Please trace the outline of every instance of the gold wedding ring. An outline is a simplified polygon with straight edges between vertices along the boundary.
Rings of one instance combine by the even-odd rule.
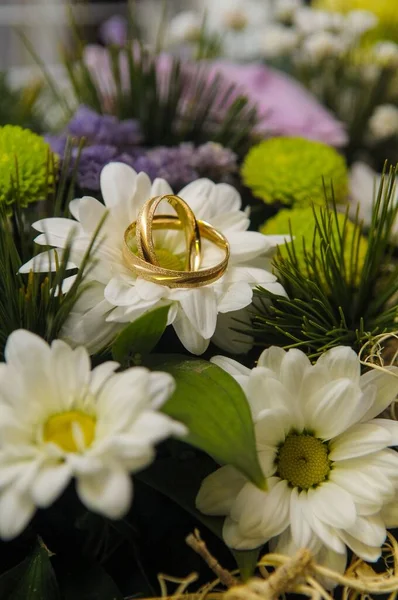
[[[156,209],[162,201],[167,201],[174,209],[181,222],[182,228],[185,234],[187,251],[185,269],[188,271],[198,271],[201,259],[201,237],[197,221],[192,210],[186,202],[177,196],[166,194],[168,195],[159,196],[152,198],[145,203],[138,216],[136,223],[136,241],[139,257],[145,261],[149,262],[154,265],[160,266],[159,262],[156,256],[152,233],[152,227]]]
[[[173,288],[192,288],[205,286],[218,280],[225,272],[227,268],[230,254],[229,242],[224,235],[207,223],[196,219],[192,210],[180,197],[172,195],[166,195],[153,198],[146,202],[137,219],[126,230],[124,236],[123,254],[126,264],[136,275],[149,281]],[[182,271],[163,268],[159,263],[153,241],[153,230],[180,230],[184,232],[187,246],[186,270]],[[200,269],[201,255],[201,241],[202,237],[211,242],[224,252],[224,257],[220,262],[211,267]],[[176,211],[177,215],[155,215],[156,210],[162,200],[168,201]],[[133,250],[136,245],[137,253]]]

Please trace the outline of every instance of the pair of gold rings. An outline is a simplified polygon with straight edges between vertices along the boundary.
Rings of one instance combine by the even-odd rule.
[[[151,198],[145,203],[136,220],[127,227],[124,236],[123,254],[126,264],[136,275],[149,281],[173,288],[190,288],[201,287],[217,280],[224,274],[228,265],[230,250],[228,241],[223,234],[204,221],[197,220],[192,210],[183,199],[175,195],[168,194]],[[157,256],[153,235],[153,230],[179,230],[184,232],[186,245],[186,254],[184,270],[176,270],[163,268],[160,264]],[[202,239],[208,240],[223,251],[224,257],[219,263],[211,267],[201,269],[202,251]],[[155,213],[160,203],[165,200],[176,210],[176,215],[156,215]]]

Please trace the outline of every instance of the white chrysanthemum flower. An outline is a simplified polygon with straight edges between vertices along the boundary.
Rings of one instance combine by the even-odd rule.
[[[301,59],[307,62],[317,64],[326,59],[341,56],[346,49],[346,43],[342,37],[327,31],[318,31],[308,36],[303,42],[302,47]]]
[[[345,22],[346,31],[349,36],[355,38],[361,37],[365,33],[371,30],[376,27],[378,23],[378,19],[376,15],[370,11],[366,10],[352,10],[346,15]]]
[[[303,0],[275,0],[273,10],[275,19],[284,23],[290,23],[294,18],[295,13],[298,9],[303,7]]]
[[[190,43],[197,42],[200,38],[202,30],[203,18],[199,13],[192,11],[184,11],[179,13],[171,19],[168,29],[168,38],[170,43]]]
[[[203,6],[206,14],[206,25],[209,31],[221,37],[223,45],[223,53],[225,57],[240,60],[255,57],[259,52],[259,45],[261,38],[261,30],[267,23],[271,16],[271,4],[269,0],[259,1],[255,0],[206,0]]]
[[[398,136],[398,108],[392,104],[385,104],[376,107],[369,121],[369,129],[373,138],[377,140],[385,139],[385,138]]]
[[[388,504],[395,499],[398,487],[398,453],[388,447],[398,445],[398,422],[376,418],[394,399],[398,391],[398,368],[389,367],[390,373],[373,370],[361,376],[359,358],[351,348],[341,346],[328,351],[313,366],[304,353],[296,349],[287,352],[274,346],[260,356],[257,367],[251,371],[231,359],[216,356],[214,362],[235,377],[245,391],[253,416],[259,460],[268,483],[268,491],[259,490],[230,465],[223,466],[204,480],[196,500],[197,506],[205,515],[227,515],[223,530],[224,539],[229,546],[239,549],[255,548],[271,540],[276,551],[289,554],[302,547],[308,547],[319,560],[333,568],[344,569],[346,561],[346,545],[363,560],[376,561],[387,533],[381,512],[386,507],[391,526],[394,512]]]
[[[91,371],[89,355],[82,346],[74,350],[58,339],[50,346],[38,336],[25,330],[18,330],[11,334],[4,349],[6,362],[0,365],[0,536],[8,540],[21,533],[38,508],[47,508],[60,496],[72,478],[76,479],[77,492],[81,500],[88,508],[111,518],[120,518],[129,509],[133,490],[130,474],[148,466],[154,458],[154,444],[172,435],[184,435],[185,426],[157,411],[174,390],[174,380],[169,374],[153,372],[137,367],[115,374],[119,364],[115,362],[105,362]]]
[[[132,322],[147,312],[160,306],[170,305],[168,321],[174,328],[183,345],[193,354],[204,353],[215,333],[220,340],[230,323],[231,317],[251,304],[254,286],[260,285],[279,294],[284,294],[284,290],[272,273],[268,253],[274,250],[278,243],[284,243],[284,236],[265,236],[257,232],[246,231],[249,225],[247,214],[241,210],[241,197],[234,187],[226,184],[216,184],[206,179],[196,180],[178,193],[190,206],[198,219],[204,220],[223,233],[230,243],[230,260],[225,274],[215,282],[199,288],[174,289],[139,278],[126,266],[122,252],[125,230],[131,222],[135,221],[142,206],[150,197],[173,193],[166,180],[156,179],[152,184],[146,173],[136,173],[130,166],[120,163],[111,163],[104,168],[101,175],[101,189],[105,205],[90,196],[71,201],[70,210],[76,220],[61,218],[49,218],[36,222],[33,226],[43,233],[34,240],[41,245],[49,244],[61,249],[67,247],[71,234],[75,234],[71,258],[72,265],[79,267],[90,244],[94,232],[108,209],[108,215],[100,235],[102,243],[95,253],[96,265],[87,278],[93,283],[80,297],[64,327],[62,337],[74,345],[86,345],[93,353],[109,343],[126,323]],[[154,231],[154,240],[158,258],[163,268],[184,269],[185,237],[180,231]],[[202,247],[202,267],[209,267],[219,262],[224,256],[219,248],[204,240]],[[55,257],[49,262],[49,252],[44,252],[27,263],[20,271],[28,273],[30,269],[45,271],[55,267]],[[228,346],[229,350],[239,352],[250,347],[239,342],[236,347]],[[175,212],[165,202],[159,213]]]
[[[344,15],[340,13],[313,9],[306,6],[296,10],[294,14],[294,24],[303,34],[310,34],[325,31],[331,31],[340,32],[344,29],[345,19]]]
[[[372,51],[373,57],[377,64],[383,67],[387,67],[394,68],[398,67],[398,46],[395,42],[389,41],[382,41],[377,43],[373,46]]]
[[[350,207],[350,216],[355,219],[357,211],[360,219],[364,224],[366,228],[371,225],[374,200],[377,196],[377,192],[381,182],[382,177],[366,164],[361,162],[357,162],[352,165],[350,172],[350,196],[351,200]],[[393,226],[391,234],[391,241],[398,245],[398,217]],[[398,203],[398,186],[395,195],[395,202]]]
[[[297,48],[299,40],[299,36],[293,28],[290,28],[279,25],[274,25],[266,28],[263,33],[263,37],[261,43],[261,50],[263,55],[267,58],[275,58],[289,55]]]

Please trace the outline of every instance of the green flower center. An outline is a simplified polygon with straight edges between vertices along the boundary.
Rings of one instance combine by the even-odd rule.
[[[328,457],[328,446],[321,440],[309,434],[292,434],[288,435],[280,448],[276,458],[278,471],[277,472],[280,477],[288,482],[291,486],[306,490],[321,483],[327,479],[331,468],[331,462]]]
[[[156,255],[160,265],[163,268],[172,270],[183,271],[184,269],[184,263],[182,259],[178,256],[173,253],[169,250],[164,248],[155,248]]]
[[[67,452],[78,452],[81,445],[76,443],[76,437],[80,435],[82,444],[87,449],[92,443],[95,436],[96,420],[88,414],[77,411],[70,411],[54,415],[48,419],[44,426],[43,437],[44,441],[48,443],[53,443],[59,446],[63,450]]]

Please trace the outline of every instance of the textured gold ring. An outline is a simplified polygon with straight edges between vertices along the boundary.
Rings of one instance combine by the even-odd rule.
[[[224,258],[217,264],[211,267],[203,269],[181,271],[166,269],[151,263],[136,255],[131,248],[136,243],[137,221],[133,222],[126,230],[124,236],[123,255],[127,265],[136,275],[149,281],[173,288],[193,288],[205,286],[218,280],[225,272],[227,268],[230,254],[230,249],[228,241],[223,234],[204,221],[196,220],[200,236],[214,244],[224,252]],[[184,223],[177,216],[169,215],[154,215],[152,222],[152,229],[163,229],[180,230],[184,227]]]
[[[166,201],[174,208],[181,223],[185,234],[186,246],[187,251],[186,256],[185,269],[188,271],[196,271],[199,269],[201,260],[201,236],[196,218],[192,210],[184,200],[176,195],[166,194],[167,195],[153,197],[146,202],[142,208],[137,218],[136,225],[136,243],[139,257],[145,261],[157,266],[161,266],[156,255],[152,233],[153,222],[157,208],[162,201]]]

